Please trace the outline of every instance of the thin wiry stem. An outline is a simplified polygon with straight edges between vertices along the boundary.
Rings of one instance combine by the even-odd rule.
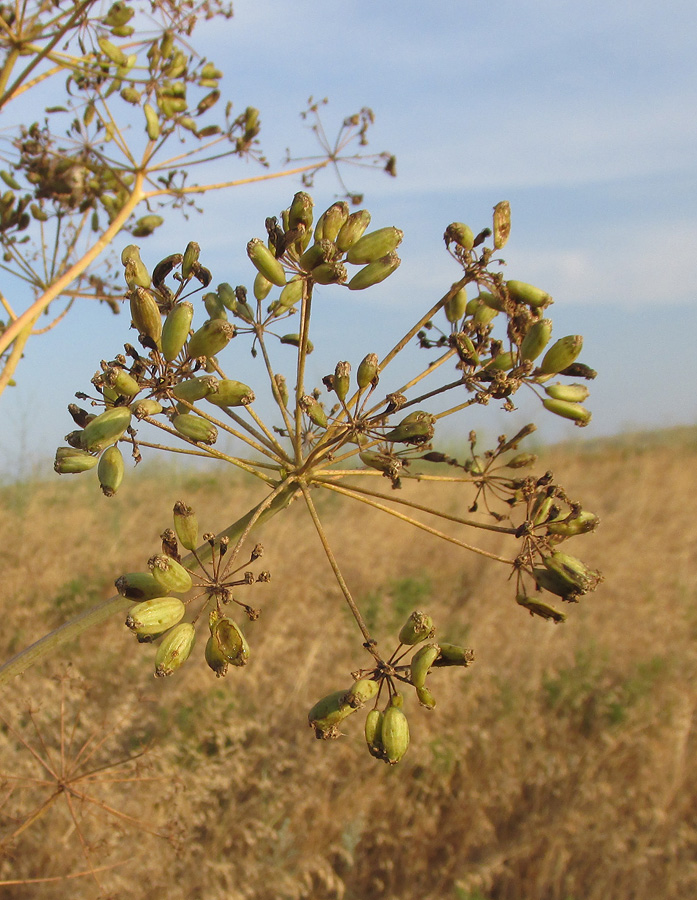
[[[513,566],[516,560],[508,559],[457,539],[445,533],[426,525],[387,506],[338,485],[326,483],[322,487],[352,498],[387,513],[404,522],[465,549],[486,557]]]
[[[323,548],[342,592],[367,644],[372,644],[372,638],[365,622],[356,604],[344,579],[330,545],[307,486],[301,482],[300,487]]]

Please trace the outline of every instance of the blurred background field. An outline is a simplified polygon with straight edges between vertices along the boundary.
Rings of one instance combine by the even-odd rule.
[[[515,604],[507,571],[369,510],[326,496],[317,500],[340,565],[372,629],[387,647],[413,608],[431,612],[440,638],[474,648],[477,662],[468,670],[438,670],[428,678],[438,704],[431,713],[406,697],[413,743],[401,764],[389,768],[366,753],[360,713],[349,720],[338,742],[317,742],[306,724],[307,710],[321,695],[350,684],[350,672],[368,661],[304,509],[294,505],[260,532],[271,583],[255,586],[248,599],[263,615],[245,628],[253,653],[248,667],[217,680],[202,660],[202,640],[181,672],[166,681],[152,679],[153,646],[136,644],[118,616],[2,690],[0,702],[0,896],[19,898],[165,897],[169,900],[412,900],[679,900],[697,897],[697,775],[694,764],[697,693],[697,531],[693,499],[697,494],[697,429],[686,428],[543,449],[537,470],[551,469],[574,498],[602,517],[599,532],[576,540],[572,551],[605,574],[605,584],[572,608],[561,626],[533,618]],[[209,473],[149,469],[109,501],[98,497],[93,478],[30,480],[0,487],[1,607],[0,657],[4,660],[58,624],[110,595],[116,575],[144,568],[179,498],[195,506],[204,530],[218,530],[255,502],[255,487],[239,480],[221,485]]]

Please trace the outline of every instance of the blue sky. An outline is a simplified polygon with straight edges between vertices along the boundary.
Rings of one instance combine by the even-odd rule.
[[[552,293],[555,336],[580,332],[586,337],[583,359],[600,371],[588,402],[594,421],[583,431],[545,415],[543,435],[550,440],[589,437],[627,429],[695,423],[697,416],[695,335],[697,331],[697,6],[686,2],[523,0],[490,4],[462,2],[332,2],[237,0],[235,17],[228,23],[204,24],[194,42],[227,73],[222,88],[240,110],[249,104],[262,110],[262,145],[272,163],[280,163],[287,145],[299,156],[316,151],[298,115],[310,95],[331,98],[323,121],[332,136],[343,116],[369,105],[377,116],[370,147],[397,154],[398,179],[356,169],[345,173],[350,187],[363,190],[376,227],[395,224],[405,231],[400,270],[379,288],[339,301],[330,290],[318,303],[313,377],[321,378],[340,357],[358,362],[367,351],[385,349],[420,311],[444,293],[459,271],[443,249],[442,232],[451,220],[467,221],[475,230],[489,224],[492,206],[502,198],[511,201],[514,230],[503,254],[509,276],[537,284]],[[15,472],[41,452],[49,456],[71,426],[65,408],[75,390],[85,389],[101,358],[111,358],[128,336],[124,322],[102,309],[86,306],[49,335],[29,345],[17,387],[3,397],[5,428],[0,436],[0,470]],[[288,205],[298,182],[278,181],[207,197],[205,215],[184,221],[174,215],[142,248],[149,264],[197,239],[216,281],[251,284],[253,273],[244,253],[248,238],[263,235],[263,219]],[[312,191],[321,210],[334,200],[337,188],[329,175],[321,175]],[[253,164],[229,162],[210,172],[211,180],[255,174]],[[254,372],[242,354],[234,376],[253,384]],[[490,433],[513,428],[493,409],[488,416]],[[320,345],[338,330],[342,345],[322,355]],[[522,404],[516,423],[536,409]]]

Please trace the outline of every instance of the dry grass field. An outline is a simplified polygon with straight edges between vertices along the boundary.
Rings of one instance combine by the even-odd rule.
[[[250,601],[264,610],[246,629],[252,654],[249,666],[218,680],[203,662],[200,643],[187,665],[169,680],[152,678],[153,648],[127,635],[121,616],[86,634],[56,658],[28,672],[0,692],[0,897],[207,900],[691,900],[697,895],[697,525],[697,433],[684,431],[545,451],[540,463],[602,519],[599,532],[575,540],[572,551],[605,573],[605,584],[572,608],[561,626],[533,618],[515,604],[504,570],[374,512],[330,497],[318,500],[341,567],[378,638],[389,642],[413,608],[431,612],[441,638],[475,648],[476,664],[467,670],[438,670],[429,677],[438,705],[431,713],[407,698],[413,743],[400,765],[388,767],[367,755],[358,715],[337,742],[316,742],[306,724],[307,709],[322,695],[350,684],[350,671],[365,663],[358,632],[344,607],[305,510],[297,504],[273,520],[260,535],[272,581],[254,588]],[[112,501],[98,497],[93,478],[38,481],[0,488],[1,606],[0,659],[9,656],[77,612],[110,595],[116,575],[144,568],[178,498],[193,504],[205,529],[218,530],[255,501],[252,485],[219,486],[210,475],[171,471],[131,479]]]

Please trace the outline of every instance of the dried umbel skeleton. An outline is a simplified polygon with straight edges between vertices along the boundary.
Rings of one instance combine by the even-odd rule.
[[[75,474],[95,467],[103,493],[112,497],[124,477],[124,447],[138,461],[144,448],[177,451],[227,463],[254,476],[268,488],[264,499],[219,535],[205,534],[199,546],[197,515],[182,501],[174,507],[174,528],[163,532],[161,552],[149,560],[148,570],[121,576],[116,583],[121,596],[107,600],[88,625],[138,600],[125,622],[141,642],[160,641],[155,660],[156,675],[169,676],[190,658],[200,617],[208,618],[205,661],[218,676],[247,664],[253,653],[238,622],[227,613],[234,603],[251,619],[260,613],[237,595],[272,576],[249,568],[263,553],[259,543],[247,550],[252,532],[295,500],[305,504],[340,589],[356,621],[371,664],[352,673],[353,685],[325,696],[310,710],[309,721],[318,739],[337,738],[344,719],[366,706],[365,737],[370,754],[392,765],[402,759],[410,741],[403,696],[412,689],[423,708],[435,708],[429,672],[472,663],[473,651],[440,640],[428,612],[414,611],[396,637],[396,647],[390,654],[369,630],[328,541],[313,496],[318,489],[356,500],[510,569],[513,599],[532,615],[560,624],[566,617],[550,600],[574,602],[597,586],[602,576],[560,546],[597,526],[597,517],[570,498],[550,473],[528,474],[537,458],[518,446],[535,428],[530,425],[481,454],[471,431],[467,456],[460,460],[436,448],[441,420],[493,400],[511,411],[515,392],[524,387],[535,392],[545,408],[584,427],[591,415],[581,404],[588,388],[569,379],[592,379],[596,373],[578,361],[583,339],[575,334],[552,341],[551,296],[530,284],[503,278],[497,254],[511,231],[508,203],[495,206],[493,226],[476,234],[462,222],[449,225],[444,234],[447,251],[462,265],[463,275],[381,358],[369,351],[355,369],[341,359],[319,387],[305,385],[315,292],[366,290],[396,271],[402,231],[389,225],[369,232],[370,215],[365,209],[351,214],[345,202],[334,203],[315,222],[312,198],[300,191],[280,217],[266,219],[267,239],[252,238],[246,250],[257,272],[252,291],[222,283],[212,290],[212,274],[200,261],[200,248],[193,242],[148,270],[133,244],[122,255],[133,324],[141,350],[130,344],[111,361],[103,361],[93,380],[94,393],[75,395],[88,405],[68,407],[77,426],[56,454],[55,471]],[[274,402],[278,421],[266,422],[254,409],[261,386],[247,371],[227,373],[219,356],[231,341],[248,340]],[[455,515],[402,495],[404,481],[420,486],[440,482],[469,490],[468,515]],[[423,521],[424,513],[461,528],[496,532],[510,543],[510,556],[497,555]],[[382,388],[394,358],[412,344],[440,352],[436,359],[417,368],[406,383]],[[277,372],[273,362],[275,345],[296,347],[293,375]],[[221,432],[236,437],[250,449],[250,457],[231,456],[216,446]],[[200,292],[206,319],[198,324],[190,298]],[[284,334],[288,318],[299,318],[298,332]],[[40,642],[45,648],[64,639],[59,631]],[[376,478],[389,482],[383,490],[374,488]],[[177,443],[160,444],[152,434]]]

